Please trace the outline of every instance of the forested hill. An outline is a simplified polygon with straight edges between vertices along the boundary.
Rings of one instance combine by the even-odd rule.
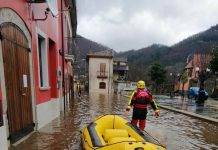
[[[127,57],[129,64],[130,67],[129,76],[131,80],[146,79],[147,73],[149,67],[154,61],[159,60],[161,64],[168,68],[169,69],[175,70],[177,69],[178,71],[182,69],[188,55],[193,54],[196,50],[202,52],[211,51],[213,46],[218,46],[218,25],[216,25],[207,30],[191,36],[176,44],[171,46],[167,46],[158,44],[154,44],[148,47],[137,50],[131,50],[124,52],[118,53],[117,56],[123,57]]]
[[[207,30],[194,35],[187,38],[176,44],[171,46],[167,46],[159,44],[154,44],[148,47],[143,48],[138,50],[131,50],[123,52],[117,53],[114,51],[115,55],[121,57],[127,57],[129,65],[130,70],[129,71],[129,76],[130,80],[146,79],[149,66],[155,61],[159,60],[161,64],[165,66],[167,69],[180,71],[179,70],[183,69],[184,64],[188,55],[193,54],[196,50],[202,52],[211,51],[213,46],[218,46],[218,25],[216,25]],[[76,42],[79,58],[85,58],[89,50],[94,51],[99,51],[111,49],[101,44],[97,43],[78,35]]]
[[[94,52],[99,51],[110,50],[110,48],[101,44],[90,40],[86,38],[79,35],[78,34],[76,39],[77,51],[77,57],[78,59],[82,59],[86,58],[87,53],[90,51]]]

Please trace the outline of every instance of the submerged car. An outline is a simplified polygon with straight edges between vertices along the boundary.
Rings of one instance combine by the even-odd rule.
[[[199,87],[190,87],[187,94],[188,94],[188,98],[191,99],[195,99],[196,101],[199,95]],[[205,98],[206,96],[205,101],[208,97],[208,93],[204,90],[203,90],[205,93]]]

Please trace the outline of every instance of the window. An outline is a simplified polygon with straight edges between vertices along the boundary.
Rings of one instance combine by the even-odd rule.
[[[57,68],[56,66],[57,62],[56,53],[56,43],[50,39],[48,41],[49,48],[48,57],[49,55],[48,60],[49,64],[48,62],[49,78],[49,84],[51,88],[50,90],[52,92],[50,93],[52,98],[57,98],[58,91],[57,90],[57,81],[56,76],[57,78],[57,71],[56,73]]]
[[[100,63],[100,72],[105,72],[106,70],[106,63]]]
[[[45,38],[41,37],[43,36],[38,35],[38,47],[39,63],[39,71],[40,83],[40,87],[48,87],[48,67],[47,52],[46,42]]]
[[[99,89],[106,89],[106,83],[104,82],[100,82],[99,85]]]

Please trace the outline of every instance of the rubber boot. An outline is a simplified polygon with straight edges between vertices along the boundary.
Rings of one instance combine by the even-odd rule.
[[[141,130],[145,130],[144,129],[146,125],[146,120],[139,120],[139,127]]]
[[[137,126],[138,122],[138,120],[136,119],[132,119],[131,124]]]

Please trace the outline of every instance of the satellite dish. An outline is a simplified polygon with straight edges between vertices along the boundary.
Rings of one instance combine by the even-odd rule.
[[[47,0],[47,2],[51,12],[54,16],[58,15],[58,7],[57,0]]]

